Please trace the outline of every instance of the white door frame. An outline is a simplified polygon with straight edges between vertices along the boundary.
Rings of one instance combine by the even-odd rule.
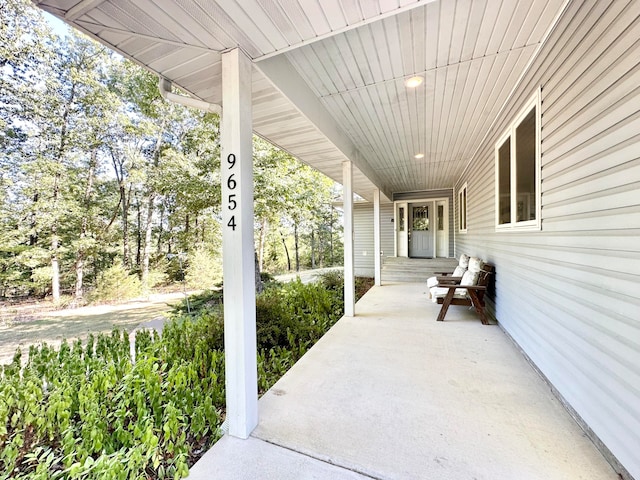
[[[400,200],[394,201],[394,255],[399,256],[408,257],[409,248],[408,247],[408,208],[409,204],[425,202],[434,202],[434,205],[441,201],[445,201],[445,227],[446,238],[445,242],[447,245],[447,251],[448,253],[449,233],[448,226],[449,210],[449,199],[446,197],[435,197],[431,198],[425,198],[406,200]],[[405,207],[404,216],[405,232],[402,238],[398,231],[399,220],[398,217],[398,211],[400,207]],[[434,239],[434,255],[437,256],[438,246],[436,229],[433,229]],[[437,221],[437,210],[435,217]]]
[[[438,199],[435,201],[436,217],[436,245],[435,258],[449,258],[450,254],[449,247],[449,206],[449,202],[447,198],[443,199]],[[443,223],[444,229],[444,241],[440,242],[437,241],[438,235],[437,225],[438,217],[437,209],[440,202],[444,202],[444,219]],[[443,256],[438,255],[438,252],[442,250],[446,254]],[[444,247],[440,245],[444,242]]]
[[[404,201],[394,202],[394,255],[398,257],[408,257],[408,202]],[[404,208],[403,218],[400,218],[398,214],[400,208]],[[404,225],[404,230],[400,232],[399,228],[400,224]]]

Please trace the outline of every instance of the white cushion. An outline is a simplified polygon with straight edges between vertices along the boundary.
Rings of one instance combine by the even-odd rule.
[[[476,285],[479,277],[479,271],[477,271],[467,270],[463,275],[461,280],[460,285]]]
[[[448,288],[438,287],[431,287],[430,292],[431,298],[434,303],[437,302],[437,298],[444,298],[447,294],[449,290]],[[456,289],[454,294],[454,298],[466,298],[466,289]]]
[[[452,274],[453,277],[462,277],[467,270],[465,267],[457,266]]]
[[[438,285],[438,281],[436,276],[434,276],[427,279],[427,285],[429,289]]]
[[[463,269],[467,269],[469,264],[469,256],[465,254],[462,254],[460,257],[458,266],[465,268]]]
[[[438,281],[438,277],[434,276],[433,277],[429,277],[427,280],[427,286],[430,292],[432,288],[438,286],[439,282]],[[458,265],[455,269],[451,276],[454,277],[462,277],[467,270],[467,269]]]
[[[469,263],[468,270],[474,272],[480,272],[484,266],[484,262],[480,259],[476,257],[472,257],[471,259],[470,257]]]

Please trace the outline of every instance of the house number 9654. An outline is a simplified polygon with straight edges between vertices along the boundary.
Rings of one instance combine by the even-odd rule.
[[[236,209],[237,205],[237,201],[235,200],[236,194],[234,193],[229,193],[227,200],[227,208],[232,211]],[[227,179],[227,186],[230,192],[233,192],[237,186],[237,182],[234,178],[235,173],[231,173]],[[227,157],[227,162],[229,171],[232,171],[236,164],[236,158],[235,154],[229,154]],[[234,232],[236,227],[235,215],[232,215],[229,220],[227,224]]]

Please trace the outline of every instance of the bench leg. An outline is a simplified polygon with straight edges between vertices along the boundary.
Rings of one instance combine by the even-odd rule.
[[[484,307],[479,298],[476,291],[472,290],[468,290],[468,293],[471,300],[473,306],[480,317],[481,321],[483,325],[489,325],[488,321],[485,314]]]
[[[455,291],[455,289],[451,288],[449,290],[444,298],[440,312],[438,316],[437,321],[444,321],[445,316],[453,298]]]

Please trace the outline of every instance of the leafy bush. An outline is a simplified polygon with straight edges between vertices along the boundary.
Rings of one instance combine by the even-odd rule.
[[[124,479],[135,478],[180,478],[186,475],[190,458],[198,456],[219,437],[218,427],[224,402],[224,356],[221,350],[209,350],[209,339],[199,336],[205,329],[199,325],[208,323],[208,318],[196,323],[175,321],[167,326],[168,336],[162,338],[141,332],[135,363],[131,361],[128,335],[115,329],[111,335],[90,336],[85,347],[79,340],[72,344],[63,341],[59,351],[46,345],[30,348],[28,364],[22,370],[19,351],[11,364],[3,368],[0,385],[0,478],[31,479],[66,478]]]
[[[214,255],[206,248],[201,247],[194,250],[190,256],[186,270],[185,278],[188,285],[193,288],[210,288],[222,280],[222,262],[219,256]]]
[[[116,263],[101,274],[98,278],[96,289],[91,294],[91,301],[120,301],[138,297],[142,292],[142,286],[139,278],[135,275],[130,275],[121,264]]]
[[[134,361],[131,355],[128,335],[116,329],[109,335],[90,336],[85,346],[79,340],[71,344],[65,341],[57,350],[45,344],[30,348],[28,362],[23,368],[20,351],[16,352],[13,362],[0,370],[0,479],[177,479],[186,476],[188,469],[220,436],[220,426],[225,413],[224,342],[221,292],[210,292],[191,299],[191,305],[201,308],[196,316],[179,313],[164,327],[162,336],[146,331],[137,332]],[[270,287],[257,297],[258,359],[258,389],[263,394],[341,317],[343,306],[339,277],[332,275],[317,284],[304,285],[299,281]]]

